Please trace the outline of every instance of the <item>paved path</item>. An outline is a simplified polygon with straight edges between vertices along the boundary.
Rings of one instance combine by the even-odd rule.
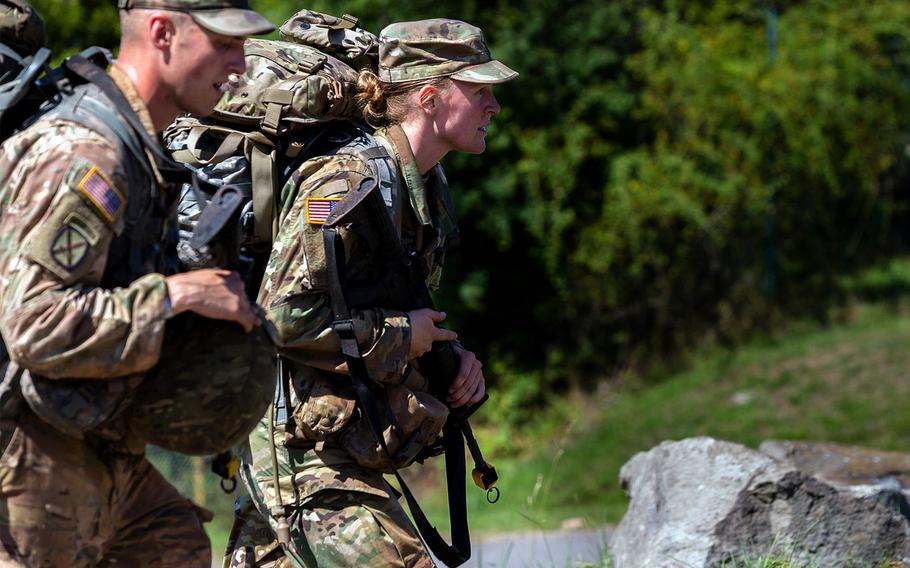
[[[609,536],[613,533],[611,528],[606,529],[573,531],[539,532],[492,536],[485,539],[474,539],[471,559],[465,564],[463,568],[570,568],[588,563],[599,567],[604,559]]]
[[[612,533],[612,527],[594,530],[589,530],[523,533],[498,535],[483,539],[475,539],[473,543],[472,557],[462,568],[572,568],[586,564],[601,566],[609,537]],[[221,551],[214,551],[213,556],[213,568],[221,568]],[[443,564],[439,563],[439,568],[444,568]]]

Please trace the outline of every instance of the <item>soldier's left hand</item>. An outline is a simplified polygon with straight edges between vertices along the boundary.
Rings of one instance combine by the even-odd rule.
[[[468,404],[479,402],[485,394],[485,383],[482,371],[482,364],[473,353],[456,344],[454,348],[460,360],[459,372],[449,389],[448,396],[448,403],[453,408]]]

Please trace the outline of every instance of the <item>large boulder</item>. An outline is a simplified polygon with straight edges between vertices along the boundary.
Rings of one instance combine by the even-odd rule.
[[[910,487],[910,453],[892,452],[826,442],[768,440],[759,445],[759,451],[781,462],[834,485],[892,485],[897,484],[905,488]]]
[[[910,510],[899,485],[834,486],[798,469],[791,461],[782,461],[740,445],[704,437],[663,443],[647,452],[637,454],[621,469],[620,480],[631,500],[629,510],[615,532],[610,547],[615,568],[698,568],[749,564],[758,558],[771,556],[790,561],[794,566],[874,566],[885,560],[896,561],[892,566],[910,565],[910,522],[905,514]]]

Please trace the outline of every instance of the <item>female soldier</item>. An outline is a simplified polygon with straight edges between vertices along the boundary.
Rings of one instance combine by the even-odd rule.
[[[259,296],[282,354],[291,361],[289,399],[292,418],[284,421],[269,417],[251,437],[251,452],[241,472],[260,513],[289,521],[291,538],[285,552],[299,566],[433,566],[432,561],[382,473],[388,466],[365,417],[361,415],[342,354],[340,338],[333,328],[333,312],[322,226],[337,202],[368,178],[377,180],[403,247],[424,267],[426,285],[432,289],[438,284],[445,248],[457,231],[440,160],[451,151],[483,153],[488,125],[500,109],[491,85],[511,80],[518,74],[492,58],[478,28],[457,20],[435,19],[394,24],[381,32],[379,75],[364,70],[357,81],[366,120],[378,129],[372,136],[356,129],[328,137],[329,147],[297,168],[283,190],[281,223]],[[446,417],[445,405],[427,394],[428,383],[412,363],[438,341],[455,340],[455,332],[437,327],[446,314],[429,309],[397,311],[377,301],[375,305],[351,305],[351,317],[358,344],[372,381],[384,387],[379,411],[392,416],[395,426],[386,430],[386,441],[397,465],[407,465],[418,448],[433,441]],[[486,391],[481,366],[474,354],[457,345],[461,365],[444,402],[453,408],[479,401]],[[375,273],[375,259],[363,252],[371,249],[353,232],[342,232],[345,275]],[[271,452],[276,445],[279,477],[276,495]]]

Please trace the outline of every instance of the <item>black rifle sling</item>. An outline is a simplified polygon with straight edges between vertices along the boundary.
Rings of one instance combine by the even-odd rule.
[[[335,319],[333,327],[340,339],[342,350],[355,390],[358,401],[378,442],[388,461],[389,467],[397,479],[420,534],[426,544],[439,560],[453,568],[462,564],[470,558],[471,551],[470,538],[467,521],[464,442],[460,426],[455,419],[447,419],[443,429],[446,460],[446,474],[452,538],[452,545],[448,544],[426,517],[414,496],[394,465],[394,460],[386,445],[373,390],[375,384],[370,377],[358,345],[353,323],[344,295],[341,277],[344,271],[343,245],[337,246],[341,240],[337,226],[331,226],[327,223],[323,228],[323,235],[329,292]]]

